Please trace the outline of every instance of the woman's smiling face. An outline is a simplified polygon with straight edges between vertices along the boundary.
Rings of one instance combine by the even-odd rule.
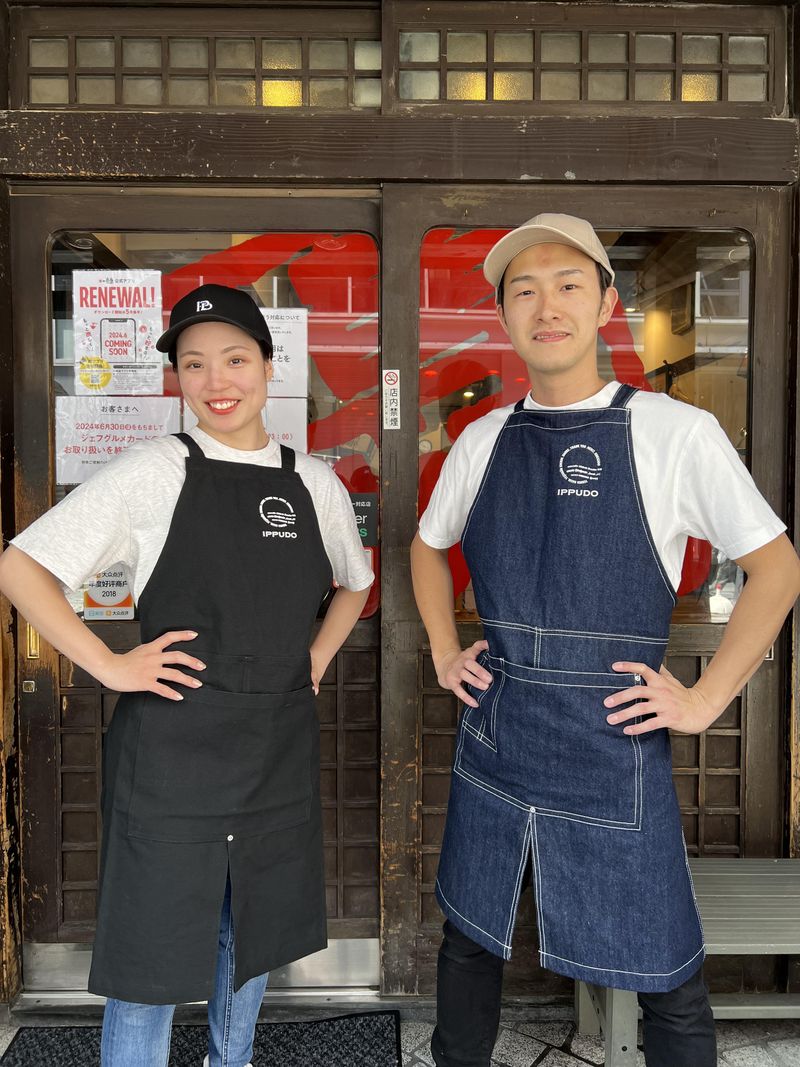
[[[226,445],[245,450],[254,450],[264,446],[268,441],[261,414],[267,399],[267,382],[272,379],[273,363],[264,359],[258,342],[239,327],[226,323],[212,321],[193,324],[181,332],[176,342],[176,366],[179,382],[184,398],[195,415],[202,430]]]

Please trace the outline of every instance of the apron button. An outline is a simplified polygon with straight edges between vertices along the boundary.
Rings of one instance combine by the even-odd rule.
[[[234,840],[234,839],[233,835],[228,835],[227,837],[227,841],[230,842]]]

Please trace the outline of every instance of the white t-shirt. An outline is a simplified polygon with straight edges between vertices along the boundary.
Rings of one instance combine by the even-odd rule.
[[[644,507],[657,550],[674,588],[679,586],[687,536],[706,539],[730,558],[738,558],[767,544],[787,529],[760,494],[748,471],[712,414],[661,394],[639,390],[629,401],[634,456]],[[451,449],[420,524],[420,537],[431,547],[444,550],[459,541],[497,437],[513,409],[512,405],[493,411],[466,427]],[[569,406],[570,410],[608,407],[620,384],[614,380],[595,395]],[[528,393],[524,407],[531,410],[553,410],[536,403]]]
[[[76,488],[11,542],[55,575],[67,590],[75,591],[90,577],[116,563],[123,563],[136,601],[144,588],[161,553],[184,480],[187,447],[174,436],[164,436],[153,440],[136,443]],[[360,539],[351,502],[345,487],[325,461],[297,452],[296,469],[311,496],[336,583],[355,592],[372,584],[373,575]],[[280,446],[273,441],[258,451],[243,451],[226,446],[196,427],[189,432],[209,459],[247,463],[267,467],[281,467]]]

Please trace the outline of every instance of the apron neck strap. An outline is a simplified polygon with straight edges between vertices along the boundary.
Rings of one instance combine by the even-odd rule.
[[[627,407],[628,403],[633,395],[639,391],[638,388],[628,384],[622,384],[615,394],[609,406],[611,408],[623,409]]]
[[[181,441],[188,449],[190,456],[197,457],[204,457],[204,454],[202,450],[195,440],[188,434],[184,432],[180,432],[173,435]]]
[[[524,405],[525,397],[521,398],[514,406],[514,412],[518,412],[524,409]]]
[[[280,445],[281,455],[281,468],[285,471],[294,472],[295,468],[295,454],[293,450],[284,445]]]

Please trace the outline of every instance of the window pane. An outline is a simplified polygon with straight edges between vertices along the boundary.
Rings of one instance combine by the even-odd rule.
[[[69,100],[69,82],[67,77],[31,76],[29,80],[30,103],[51,104],[67,104]]]
[[[449,71],[447,75],[447,97],[452,100],[471,101],[486,99],[486,72],[456,71]]]
[[[435,100],[439,98],[439,71],[399,71],[399,94],[401,100]]]
[[[767,77],[765,73],[757,73],[749,74],[730,72],[728,78],[728,100],[733,101],[745,101],[760,102],[767,100]]]
[[[310,40],[310,67],[314,69],[346,69],[348,64],[347,59],[347,40]]]
[[[683,35],[682,56],[684,64],[712,64],[720,62],[721,50],[721,40],[719,35]]]
[[[640,72],[635,73],[635,99],[645,101],[670,101],[673,97],[673,76],[671,72]]]
[[[216,77],[216,95],[217,103],[221,106],[255,106],[256,100],[256,88],[254,78]]]
[[[298,79],[264,79],[262,86],[262,103],[268,107],[302,107],[302,82]]]
[[[767,38],[763,36],[730,36],[728,40],[728,51],[730,64],[738,64],[767,65]]]
[[[115,103],[115,79],[111,77],[79,77],[77,79],[77,100],[78,104],[97,105]]]
[[[347,89],[347,78],[311,78],[309,85],[309,102],[311,106],[335,108],[346,108],[348,104]]]
[[[377,78],[356,78],[354,89],[354,102],[357,107],[371,107],[376,108],[381,106],[381,101],[382,91],[381,80]]]
[[[608,72],[604,71],[589,72],[588,79],[588,99],[593,100],[621,101],[627,99],[627,73],[623,71]]]
[[[528,63],[533,61],[533,33],[495,33],[494,40],[494,57],[495,63]]]
[[[297,39],[264,39],[262,43],[262,64],[265,69],[299,69],[302,65],[302,54],[301,41]]]
[[[161,77],[147,77],[123,76],[122,83],[122,103],[130,105],[151,106],[161,106],[162,81]]]
[[[554,33],[548,32],[541,35],[541,59],[543,63],[580,63],[580,54],[581,42],[579,33]]]
[[[208,80],[204,78],[170,78],[168,82],[168,101],[170,105],[179,106],[207,106],[209,102],[209,89]]]
[[[627,34],[590,33],[588,37],[588,54],[590,63],[615,63],[627,61]]]
[[[114,67],[115,63],[114,48],[114,40],[110,38],[78,38],[76,42],[76,62],[78,67]]]
[[[447,62],[482,63],[486,62],[486,33],[464,33],[455,32],[447,34]]]
[[[635,62],[640,63],[671,63],[674,59],[674,43],[675,39],[673,34],[647,34],[637,33],[635,41]]]
[[[529,71],[496,71],[494,75],[494,100],[531,100],[533,96],[533,73]]]
[[[400,32],[400,41],[399,56],[401,62],[439,62],[439,32]]]
[[[170,66],[176,68],[208,68],[208,40],[201,38],[169,38],[169,58]]]
[[[255,64],[255,41],[251,39],[231,39],[221,38],[216,41],[216,47],[215,51],[217,68],[234,69],[252,69]]]
[[[123,66],[128,67],[149,67],[160,68],[162,64],[161,47],[161,40],[151,38],[123,38],[122,44]]]
[[[356,40],[354,48],[354,66],[356,70],[381,70],[382,64],[382,50],[380,41],[362,40]]]
[[[29,41],[29,61],[31,67],[59,67],[66,68],[68,64],[68,42],[66,38],[34,38]]]
[[[701,73],[683,74],[682,83],[682,101],[687,102],[712,102],[719,99],[720,85],[720,77],[718,73]]]
[[[546,100],[580,100],[580,74],[576,72],[548,71],[543,71],[541,75],[541,99]]]

